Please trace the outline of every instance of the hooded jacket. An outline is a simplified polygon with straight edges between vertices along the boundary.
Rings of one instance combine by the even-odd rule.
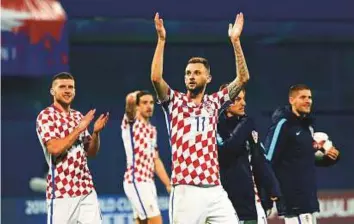
[[[271,163],[276,176],[280,184],[280,188],[282,192],[282,199],[277,204],[278,214],[288,216],[297,215],[305,213],[311,213],[319,211],[319,205],[317,195],[316,172],[316,165],[323,166],[333,165],[336,161],[332,160],[325,155],[322,160],[315,160],[315,150],[313,146],[314,119],[310,115],[304,116],[296,116],[291,110],[289,106],[276,109],[272,116],[272,124],[268,131],[265,141],[265,146],[267,154],[267,158]]]

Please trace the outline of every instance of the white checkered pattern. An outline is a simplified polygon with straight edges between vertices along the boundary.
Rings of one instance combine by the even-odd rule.
[[[157,155],[156,151],[157,149],[157,133],[156,129],[153,125],[145,123],[136,118],[133,122],[129,122],[127,117],[125,114],[121,124],[122,133],[122,137],[125,149],[127,161],[127,168],[124,177],[124,181],[129,183],[136,182],[153,182],[154,174],[154,159]],[[132,149],[131,138],[132,140],[131,130],[133,136],[134,150]]]
[[[43,149],[50,170],[47,179],[47,185],[46,196],[48,199],[55,198],[69,198],[84,195],[86,195],[91,192],[94,187],[93,184],[92,177],[88,168],[86,151],[84,149],[84,145],[89,141],[91,137],[87,130],[81,134],[75,144],[65,153],[55,158],[49,154],[46,148],[45,143],[52,139],[56,139],[63,138],[70,134],[79,123],[83,116],[79,111],[71,110],[68,114],[53,106],[49,106],[38,114],[36,125],[38,137]],[[54,196],[53,193],[53,170],[54,172]]]
[[[226,88],[211,95],[204,95],[201,105],[197,105],[193,102],[184,94],[173,90],[169,88],[168,93],[168,99],[162,104],[167,116],[170,137],[172,149],[172,184],[203,185],[220,185],[219,173],[219,169],[216,139],[218,111],[225,102],[229,100],[228,88]]]

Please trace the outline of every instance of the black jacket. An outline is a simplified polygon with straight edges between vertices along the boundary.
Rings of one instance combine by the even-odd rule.
[[[311,213],[319,211],[319,205],[317,195],[316,174],[315,165],[326,166],[334,164],[336,162],[325,156],[322,161],[315,161],[315,151],[313,147],[313,118],[310,116],[302,116],[298,117],[291,111],[289,106],[278,108],[272,116],[272,125],[269,130],[265,140],[265,146],[267,153],[267,159],[272,162],[273,169],[279,182],[282,193],[282,199],[277,203],[277,207],[279,215],[297,215],[305,213]]]
[[[257,220],[257,214],[255,204],[255,196],[252,175],[253,174],[263,207],[265,211],[271,207],[272,203],[269,197],[280,197],[279,185],[271,168],[264,156],[264,151],[259,142],[256,138],[255,127],[253,120],[246,116],[242,117],[226,117],[225,114],[220,114],[218,126],[218,137],[220,174],[221,182],[229,197],[241,221],[242,220]],[[248,157],[251,155],[251,163]],[[252,172],[250,164],[252,166]]]

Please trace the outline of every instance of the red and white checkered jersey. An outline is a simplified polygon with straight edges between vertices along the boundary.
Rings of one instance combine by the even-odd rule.
[[[71,109],[68,114],[53,105],[46,108],[39,113],[36,123],[36,128],[38,137],[43,149],[45,157],[49,166],[49,172],[47,178],[47,184],[46,195],[47,199],[56,198],[67,198],[86,195],[92,191],[94,187],[91,174],[88,168],[87,161],[87,155],[84,149],[84,144],[88,143],[91,137],[87,130],[81,134],[73,146],[67,150],[67,152],[57,157],[55,157],[48,153],[45,143],[52,139],[58,139],[63,138],[69,135],[79,123],[83,116],[80,112]]]
[[[218,111],[224,103],[230,100],[227,87],[224,89],[211,95],[204,95],[201,105],[197,105],[183,93],[173,90],[169,87],[168,94],[168,99],[161,103],[166,113],[172,151],[172,184],[203,185],[220,185],[219,168],[217,150],[216,137],[218,117]]]
[[[122,133],[122,137],[126,154],[127,164],[127,168],[124,177],[124,181],[129,183],[136,182],[152,182],[154,177],[154,170],[155,165],[154,160],[157,155],[157,132],[155,127],[149,123],[146,123],[141,120],[136,119],[130,123],[128,117],[124,115],[121,126]]]

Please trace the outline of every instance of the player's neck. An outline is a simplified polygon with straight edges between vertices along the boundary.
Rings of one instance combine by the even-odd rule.
[[[199,104],[202,102],[204,95],[205,90],[202,91],[196,94],[190,91],[187,91],[187,97],[193,102],[198,105]]]
[[[143,123],[148,124],[150,124],[150,118],[146,118],[140,115],[138,115],[138,119]]]
[[[226,112],[226,116],[229,118],[234,116],[232,113],[228,112]]]
[[[53,103],[55,107],[62,111],[66,113],[69,113],[70,109],[70,105],[64,105],[59,103],[59,102],[56,101]]]
[[[293,114],[297,117],[299,117],[303,118],[308,117],[308,113],[303,113],[298,111],[294,108],[292,108],[292,110]]]
[[[300,113],[293,107],[291,108],[294,115],[298,117],[300,117]]]

